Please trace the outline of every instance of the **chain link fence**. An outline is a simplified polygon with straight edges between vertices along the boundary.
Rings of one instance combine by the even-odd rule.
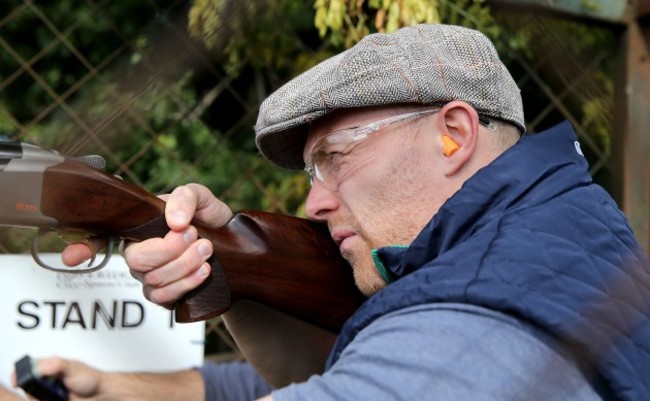
[[[190,4],[186,1],[147,0],[127,6],[106,0],[86,0],[78,2],[44,2],[12,0],[0,4],[0,55],[4,63],[0,68],[0,134],[9,140],[32,142],[68,155],[100,154],[108,160],[108,170],[156,193],[168,192],[176,186],[192,181],[203,182],[234,209],[256,208],[285,213],[298,213],[307,187],[302,173],[280,172],[258,156],[254,147],[252,130],[259,104],[264,97],[287,78],[271,68],[242,70],[238,75],[228,74],[213,54],[188,36],[186,22]],[[602,69],[613,49],[601,46],[577,55],[552,28],[558,22],[537,16],[526,16],[508,21],[509,30],[527,29],[536,47],[530,52],[519,51],[505,35],[501,46],[525,99],[529,132],[539,131],[565,119],[570,120],[577,129],[593,174],[605,184],[611,175],[609,139],[613,117],[613,94],[594,71]],[[241,357],[219,318],[206,323],[206,356],[211,359],[228,359]],[[300,43],[306,57],[319,51],[318,43]],[[16,230],[2,229],[0,236],[19,236]],[[0,252],[17,252],[4,240]],[[304,13],[313,12],[311,2],[304,2]],[[294,29],[278,20],[279,29]],[[598,113],[591,113],[584,105],[597,108]],[[66,3],[71,12],[61,12]]]

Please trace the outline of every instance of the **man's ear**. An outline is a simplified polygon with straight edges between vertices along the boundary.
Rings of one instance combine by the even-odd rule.
[[[439,125],[440,135],[435,137],[441,142],[437,145],[444,158],[443,163],[443,173],[447,176],[452,175],[459,171],[470,160],[474,153],[476,148],[478,137],[478,115],[474,108],[465,102],[454,101],[445,105],[439,112]]]

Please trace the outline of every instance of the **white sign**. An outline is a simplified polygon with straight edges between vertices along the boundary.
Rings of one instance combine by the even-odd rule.
[[[148,301],[143,297],[140,283],[131,276],[123,259],[115,254],[106,267],[93,273],[81,274],[56,273],[37,266],[29,255],[0,255],[0,384],[10,387],[9,380],[15,361],[28,354],[34,359],[50,356],[60,356],[77,359],[102,370],[137,371],[167,371],[199,366],[203,361],[205,323],[178,324],[174,322],[171,312]],[[61,258],[57,255],[43,255],[43,261]]]

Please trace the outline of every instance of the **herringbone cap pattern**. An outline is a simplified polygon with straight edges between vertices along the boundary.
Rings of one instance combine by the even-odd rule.
[[[519,89],[506,67],[502,63],[492,42],[480,32],[457,26],[438,24],[407,27],[390,34],[372,34],[365,37],[353,47],[319,64],[288,82],[271,95],[262,103],[255,129],[258,148],[265,157],[282,168],[299,169],[304,167],[302,156],[309,123],[336,109],[410,103],[429,105],[439,105],[455,100],[466,101],[481,114],[513,123],[522,133],[525,129],[522,101]]]

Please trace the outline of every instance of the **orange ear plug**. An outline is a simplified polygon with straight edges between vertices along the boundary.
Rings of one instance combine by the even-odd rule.
[[[459,146],[455,141],[448,136],[443,134],[442,138],[443,146],[443,153],[448,157],[452,156],[460,147]]]

